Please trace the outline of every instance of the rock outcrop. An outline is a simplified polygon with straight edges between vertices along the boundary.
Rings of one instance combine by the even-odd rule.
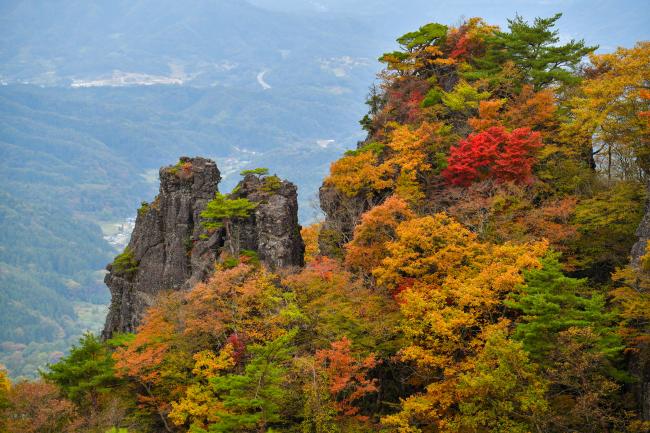
[[[232,195],[235,198],[245,198],[258,204],[255,210],[249,218],[235,224],[239,236],[240,248],[256,251],[261,261],[273,269],[291,266],[302,266],[304,258],[304,244],[300,234],[300,227],[298,223],[297,187],[289,182],[281,180],[275,176],[260,178],[249,173],[238,185]]]
[[[342,247],[352,239],[354,227],[358,224],[362,214],[371,208],[375,203],[362,197],[349,197],[339,191],[334,187],[324,183],[319,190],[319,196],[320,206],[325,215],[325,219],[319,233],[319,250],[322,255],[330,257],[339,257],[343,254]]]
[[[152,304],[157,294],[166,290],[187,290],[210,276],[227,240],[224,229],[208,232],[201,224],[201,212],[218,191],[218,184],[221,179],[217,165],[209,159],[182,157],[178,164],[160,169],[160,192],[152,203],[144,203],[138,211],[135,227],[125,252],[108,265],[105,281],[111,292],[112,298],[103,333],[103,338],[109,338],[115,332],[133,332],[139,324],[144,310]],[[247,219],[234,221],[235,232],[239,233],[241,248],[256,251],[261,261],[271,268],[302,265],[304,248],[297,219],[297,191],[295,185],[272,176],[270,181],[249,175],[237,186],[235,195],[258,203],[254,213]]]
[[[644,342],[637,347],[638,351],[630,357],[630,371],[637,379],[633,386],[639,402],[641,416],[644,421],[650,421],[650,343]],[[631,265],[639,272],[648,272],[641,267],[641,257],[646,254],[647,246],[650,241],[650,180],[647,185],[648,199],[646,203],[646,211],[636,233],[639,239],[634,245],[631,251]]]
[[[650,239],[650,181],[647,186],[648,201],[646,203],[646,209],[645,214],[637,230],[636,234],[639,239],[634,245],[631,251],[631,262],[634,267],[638,267],[640,259],[646,252],[646,246]]]

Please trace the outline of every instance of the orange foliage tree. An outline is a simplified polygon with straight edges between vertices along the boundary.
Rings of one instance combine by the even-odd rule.
[[[360,223],[355,227],[353,240],[346,245],[345,264],[355,271],[360,271],[366,274],[370,274],[374,268],[378,266],[383,258],[388,254],[386,243],[395,239],[395,229],[401,222],[414,217],[414,212],[410,210],[408,204],[402,199],[392,195],[382,204],[374,207],[363,215]]]
[[[350,340],[344,336],[340,340],[332,342],[330,349],[322,349],[316,352],[315,357],[318,364],[327,376],[329,392],[334,396],[336,409],[343,416],[355,416],[364,421],[367,417],[359,415],[359,407],[354,403],[369,394],[377,391],[377,379],[367,379],[368,372],[377,365],[377,361],[372,353],[363,359],[356,359],[352,353]]]

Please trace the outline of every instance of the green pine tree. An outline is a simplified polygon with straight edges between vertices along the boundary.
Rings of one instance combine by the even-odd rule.
[[[80,340],[78,346],[73,346],[68,356],[64,357],[55,364],[48,365],[48,371],[41,372],[42,377],[58,386],[63,394],[81,409],[96,412],[100,409],[100,397],[107,393],[119,383],[119,379],[115,377],[114,362],[108,349],[94,334],[87,333]]]
[[[257,205],[245,198],[239,198],[233,199],[223,194],[217,192],[214,199],[210,201],[200,215],[203,218],[202,225],[208,229],[225,228],[230,254],[234,257],[238,257],[239,249],[238,233],[233,233],[233,220],[236,218],[247,218]]]
[[[588,288],[585,279],[577,279],[564,276],[559,261],[559,253],[549,253],[542,260],[542,268],[525,271],[525,284],[518,293],[514,294],[506,301],[506,305],[523,313],[521,320],[514,333],[515,338],[522,341],[525,348],[535,360],[543,364],[545,357],[557,342],[558,334],[570,328],[590,328],[599,338],[598,349],[609,357],[614,357],[620,352],[622,345],[614,327],[616,313],[605,309],[606,301],[604,296]]]
[[[468,78],[473,77],[493,78],[498,75],[502,65],[510,60],[516,65],[523,75],[526,83],[533,84],[536,90],[555,84],[569,84],[576,83],[579,79],[575,72],[581,61],[585,56],[595,51],[598,46],[586,46],[584,40],[572,40],[562,45],[558,45],[559,40],[558,31],[554,27],[563,14],[559,13],[549,18],[536,18],[531,25],[518,15],[513,19],[508,20],[509,32],[497,32],[494,37],[488,39],[489,47],[484,58],[476,60],[477,71],[467,74]]]
[[[211,378],[211,385],[214,392],[221,397],[226,410],[218,413],[219,421],[209,427],[209,433],[249,431],[254,428],[264,432],[269,424],[276,423],[281,420],[281,405],[286,397],[287,390],[283,385],[287,372],[287,363],[291,358],[292,348],[291,344],[298,330],[295,329],[263,345],[252,345],[249,350],[252,355],[252,359],[246,366],[242,374],[233,374]]]

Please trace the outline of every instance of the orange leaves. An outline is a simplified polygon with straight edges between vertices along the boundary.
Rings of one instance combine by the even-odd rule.
[[[346,416],[358,415],[359,408],[355,406],[354,402],[378,390],[376,379],[368,379],[366,374],[378,364],[373,354],[361,360],[356,359],[352,353],[350,340],[344,336],[339,340],[331,343],[331,349],[323,349],[316,352],[316,360],[328,379],[328,390],[335,398],[335,404],[338,412]]]
[[[77,432],[82,430],[75,405],[61,396],[58,388],[52,384],[41,381],[20,381],[6,392],[6,399],[0,400],[0,432],[9,433]]]
[[[507,100],[505,99],[495,99],[491,100],[484,100],[479,102],[479,118],[472,118],[468,119],[468,124],[476,131],[482,131],[491,127],[498,125],[501,116],[500,112]]]
[[[361,271],[368,274],[373,270],[388,253],[386,246],[387,242],[395,239],[396,235],[395,230],[399,223],[414,217],[415,215],[409,208],[407,203],[399,197],[392,196],[380,205],[376,206],[362,216],[361,221],[355,228],[353,240],[346,245],[346,252],[345,262],[351,269]]]
[[[555,97],[552,91],[547,89],[535,92],[532,86],[525,85],[504,114],[504,120],[506,124],[513,128],[527,127],[535,130],[548,128],[551,125],[557,110],[555,103]]]
[[[159,298],[157,304],[148,310],[135,338],[125,347],[119,348],[114,355],[118,374],[132,380],[141,394],[137,397],[141,407],[162,418],[170,410],[172,401],[177,400],[187,393],[199,400],[208,396],[198,388],[186,389],[190,379],[190,371],[202,380],[218,375],[219,371],[231,368],[243,355],[244,350],[243,341],[255,343],[266,341],[284,332],[282,327],[288,319],[281,314],[283,303],[280,289],[274,281],[274,276],[256,267],[240,264],[234,268],[216,272],[208,282],[199,284],[190,292],[175,292]],[[216,347],[222,347],[221,352],[217,356],[211,351]]]
[[[447,38],[446,43],[449,47],[450,51],[449,57],[453,59],[460,59],[466,61],[481,54],[485,49],[485,39],[491,36],[498,30],[497,26],[487,25],[482,18],[474,17],[468,20],[459,27],[450,29]]]
[[[494,99],[479,102],[479,117],[467,119],[469,124],[475,131],[482,131],[494,126],[505,125],[511,128],[520,128],[525,127],[536,130],[545,130],[553,126],[557,109],[553,92],[547,89],[535,92],[531,85],[525,85],[519,93],[510,102],[506,99]]]
[[[191,291],[186,294],[185,304],[183,310],[184,324],[183,335],[205,338],[223,342],[236,329],[244,337],[253,341],[261,341],[277,335],[278,329],[277,317],[262,324],[257,323],[257,312],[261,311],[268,315],[275,313],[278,307],[275,294],[279,289],[275,286],[272,275],[263,270],[256,270],[251,266],[242,264],[231,269],[218,272],[206,283],[200,283]]]
[[[356,155],[346,156],[331,164],[329,177],[325,179],[325,184],[333,185],[337,189],[349,197],[352,197],[364,194],[370,194],[374,191],[379,191],[390,187],[393,184],[390,178],[392,171],[389,166],[379,165],[379,160],[377,156],[374,152],[362,152]]]
[[[176,319],[175,312],[179,305],[179,297],[174,294],[169,294],[159,298],[158,304],[147,310],[145,317],[133,341],[129,343],[127,347],[118,348],[113,356],[116,362],[115,367],[119,376],[136,378],[140,383],[156,383],[160,382],[161,372],[160,367],[166,354],[170,347],[170,343],[176,329]]]

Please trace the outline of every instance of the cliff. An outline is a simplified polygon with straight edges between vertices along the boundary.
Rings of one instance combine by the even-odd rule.
[[[646,341],[644,341],[637,346],[638,351],[634,355],[630,357],[630,370],[637,380],[633,385],[640,406],[639,410],[643,420],[650,421],[650,344]],[[646,210],[643,218],[637,230],[636,234],[639,238],[631,250],[631,264],[640,273],[648,273],[641,265],[641,257],[646,254],[648,242],[650,242],[650,180],[647,185],[647,194]]]
[[[223,229],[209,232],[201,224],[200,213],[219,190],[220,173],[215,162],[208,159],[182,157],[177,165],[160,168],[160,191],[153,202],[143,204],[138,213],[134,230],[127,248],[108,266],[105,281],[111,292],[112,298],[103,333],[103,338],[108,338],[115,332],[132,332],[137,328],[144,310],[152,304],[157,294],[165,290],[187,290],[210,275],[227,239]],[[264,264],[273,269],[281,267],[302,265],[304,248],[297,219],[297,189],[292,183],[273,177],[273,188],[268,188],[268,180],[249,175],[235,189],[237,197],[244,197],[259,204],[248,219],[234,221],[239,235],[241,248],[256,251]]]

